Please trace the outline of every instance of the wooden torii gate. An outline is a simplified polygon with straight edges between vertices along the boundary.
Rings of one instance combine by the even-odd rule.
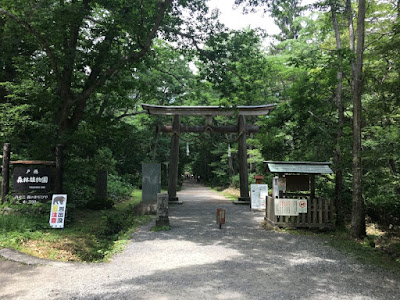
[[[168,188],[169,202],[178,202],[177,191],[178,170],[179,156],[179,135],[182,133],[201,133],[205,132],[228,133],[238,133],[239,136],[238,141],[239,171],[240,185],[240,202],[250,202],[249,196],[248,173],[246,137],[248,133],[255,133],[259,131],[259,126],[251,125],[246,125],[246,116],[252,116],[267,115],[276,106],[275,104],[256,106],[221,107],[217,106],[165,106],[142,104],[143,110],[147,110],[149,114],[158,115],[169,115],[173,116],[173,124],[160,126],[159,129],[162,132],[173,133],[171,140],[171,151],[169,167]],[[212,118],[216,116],[238,116],[237,126],[213,126]],[[205,126],[189,126],[181,124],[181,116],[205,116]]]

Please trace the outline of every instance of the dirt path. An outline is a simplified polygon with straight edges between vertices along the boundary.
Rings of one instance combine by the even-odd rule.
[[[261,212],[252,212],[245,206],[236,206],[218,194],[200,185],[192,183],[186,185],[178,195],[185,204],[170,206],[170,222],[172,227],[171,231],[153,232],[149,231],[154,222],[143,227],[136,233],[124,252],[118,255],[109,263],[93,264],[33,262],[33,266],[6,260],[0,260],[0,299],[398,299],[400,292],[400,279],[385,271],[359,265],[317,239],[309,237],[293,236],[259,229],[258,223],[264,218]],[[226,208],[227,223],[221,230],[215,223],[216,208]],[[3,251],[4,256],[11,255],[7,251]]]

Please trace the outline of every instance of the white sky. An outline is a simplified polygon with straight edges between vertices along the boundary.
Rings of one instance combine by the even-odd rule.
[[[209,8],[212,9],[218,8],[220,11],[220,21],[226,25],[230,29],[236,30],[249,27],[254,29],[258,27],[264,30],[270,35],[278,34],[280,32],[279,27],[274,24],[273,20],[268,13],[266,14],[263,13],[263,8],[258,8],[258,13],[254,13],[242,14],[242,7],[237,8],[233,9],[235,0],[209,0],[208,3]],[[302,3],[305,4],[310,4],[316,2],[316,0],[303,0]]]
[[[241,7],[234,9],[233,8],[235,0],[208,0],[208,6],[212,9],[218,8],[220,11],[220,21],[226,25],[230,29],[236,30],[248,27],[252,28],[256,28],[258,27],[264,29],[270,35],[279,33],[279,29],[274,23],[272,19],[268,14],[264,14],[262,8],[258,9],[260,12],[254,13],[243,14]]]

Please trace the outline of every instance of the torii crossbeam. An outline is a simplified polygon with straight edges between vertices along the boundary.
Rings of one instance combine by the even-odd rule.
[[[247,151],[246,139],[247,133],[255,133],[259,131],[259,127],[252,125],[246,125],[245,116],[251,116],[268,115],[271,110],[275,108],[276,104],[253,106],[222,107],[220,106],[165,106],[142,104],[143,110],[147,110],[149,114],[158,115],[169,115],[173,116],[173,126],[168,125],[160,126],[159,130],[162,132],[169,132],[173,133],[171,140],[171,153],[169,167],[168,187],[169,201],[173,203],[179,201],[176,195],[177,189],[179,154],[179,134],[185,132],[199,133],[204,132],[231,133],[235,132],[239,134],[238,143],[240,190],[240,202],[250,203],[248,180]],[[238,116],[237,126],[212,126],[212,118],[215,116]],[[190,126],[182,125],[180,121],[180,116],[204,116],[206,119],[205,126]]]

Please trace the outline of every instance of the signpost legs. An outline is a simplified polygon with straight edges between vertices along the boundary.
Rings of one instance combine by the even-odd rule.
[[[178,134],[180,133],[180,115],[174,115],[173,122],[173,134],[171,140],[171,149],[169,169],[168,186],[169,202],[178,202],[177,191],[178,172],[179,156],[179,138]]]

